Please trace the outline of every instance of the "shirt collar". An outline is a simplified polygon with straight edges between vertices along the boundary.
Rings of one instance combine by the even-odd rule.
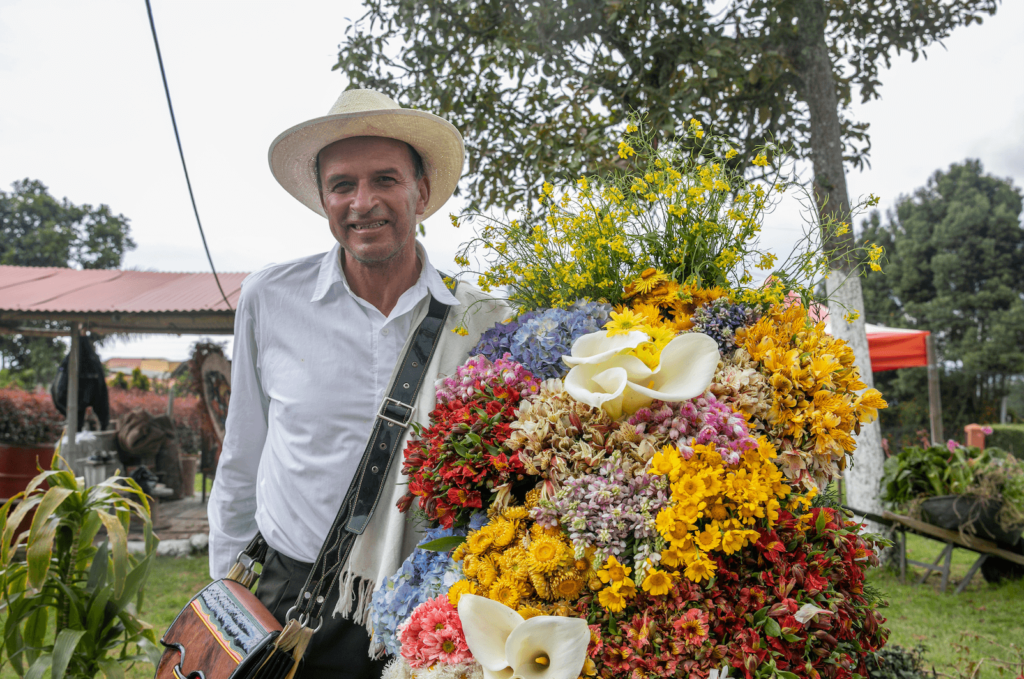
[[[321,259],[316,285],[310,302],[317,302],[323,299],[333,285],[340,282],[344,284],[345,289],[351,293],[341,265],[341,246],[338,242]],[[416,250],[422,264],[420,276],[414,287],[425,285],[427,290],[438,301],[451,306],[461,304],[450,291],[441,276],[432,265],[422,244],[417,240],[415,244]]]

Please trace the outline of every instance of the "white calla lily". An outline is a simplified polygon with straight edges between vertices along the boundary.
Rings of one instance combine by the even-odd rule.
[[[468,646],[474,657],[484,669],[493,672],[498,672],[509,667],[505,653],[506,641],[513,630],[524,622],[524,618],[512,609],[488,598],[464,593],[459,600],[458,611]]]
[[[693,398],[703,393],[711,383],[720,357],[718,346],[714,339],[701,333],[687,333],[674,338],[662,350],[658,367],[652,370],[639,359],[624,353],[650,339],[645,333],[634,331],[627,334],[610,337],[603,331],[582,336],[573,344],[571,356],[564,356],[563,361],[572,367],[565,379],[565,389],[575,400],[603,409],[615,418],[650,404],[655,398],[671,403]]]
[[[584,619],[552,616],[537,616],[526,621],[517,627],[508,638],[506,645],[506,654],[514,673],[514,679],[575,679],[581,675],[590,639],[589,627]]]
[[[538,616],[525,621],[516,611],[499,603],[481,596],[463,594],[460,599],[458,609],[467,643],[474,657],[484,669],[485,679],[577,679],[583,668],[590,639],[589,627],[584,619],[547,616]]]
[[[582,364],[598,364],[610,359],[624,351],[633,349],[645,342],[650,341],[650,337],[642,331],[634,331],[609,337],[604,330],[580,336],[572,345],[569,356],[563,356],[561,360],[571,367]]]

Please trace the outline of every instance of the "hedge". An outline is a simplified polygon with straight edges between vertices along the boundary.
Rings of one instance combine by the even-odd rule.
[[[992,435],[987,435],[985,441],[986,447],[998,447],[1011,452],[1018,458],[1024,459],[1024,424],[993,424],[989,425],[993,431]]]

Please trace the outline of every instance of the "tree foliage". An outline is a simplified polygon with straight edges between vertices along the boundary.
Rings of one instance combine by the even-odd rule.
[[[900,199],[884,220],[876,211],[865,224],[861,238],[884,245],[890,257],[883,267],[884,276],[869,277],[864,283],[867,321],[888,325],[933,331],[941,360],[949,364],[942,393],[944,410],[956,429],[972,420],[992,422],[998,414],[999,399],[1006,394],[1014,375],[1024,374],[1024,229],[1021,224],[1022,193],[1012,182],[985,174],[980,161],[969,160],[934,174],[922,188]],[[927,422],[927,403],[924,376],[901,370],[902,375],[890,377],[892,393],[903,404],[908,424]]]
[[[126,252],[135,248],[128,219],[122,215],[113,213],[107,205],[74,205],[67,198],[56,200],[39,180],[24,179],[13,183],[11,192],[0,191],[0,265],[71,267],[90,269],[115,268],[120,265]],[[51,380],[66,349],[62,343],[53,339],[0,334],[0,368],[7,368],[15,374],[33,370],[34,380],[45,383]]]
[[[812,114],[807,102],[823,94],[839,106],[838,129],[818,136],[823,145],[835,131],[846,161],[860,167],[871,147],[865,123],[852,120],[849,107],[856,92],[864,101],[879,97],[879,72],[895,54],[906,51],[919,58],[929,44],[948,35],[955,27],[981,21],[982,14],[995,12],[997,0],[731,0],[725,4],[694,0],[530,0],[515,3],[504,0],[366,0],[367,13],[347,28],[335,68],[344,71],[353,86],[383,90],[405,105],[443,114],[465,135],[469,157],[467,197],[471,209],[511,209],[535,199],[542,178],[604,172],[618,160],[613,148],[630,111],[644,112],[650,125],[670,137],[694,117],[712,134],[730,137],[742,146],[736,162],[748,166],[756,147],[772,140],[811,158]],[[815,59],[826,50],[832,73],[815,74]]]
[[[0,191],[0,264],[25,266],[76,267],[87,269],[115,268],[119,266],[126,252],[134,248],[135,244],[130,235],[129,220],[122,215],[114,215],[108,206],[74,205],[67,198],[57,201],[41,181],[26,179],[14,182],[10,193]]]

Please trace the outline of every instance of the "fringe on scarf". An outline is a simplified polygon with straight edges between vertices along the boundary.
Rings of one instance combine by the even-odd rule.
[[[372,595],[376,587],[373,581],[366,579],[360,579],[357,586],[356,582],[357,578],[351,570],[347,568],[338,581],[339,599],[332,616],[350,619],[370,631],[370,619]]]

